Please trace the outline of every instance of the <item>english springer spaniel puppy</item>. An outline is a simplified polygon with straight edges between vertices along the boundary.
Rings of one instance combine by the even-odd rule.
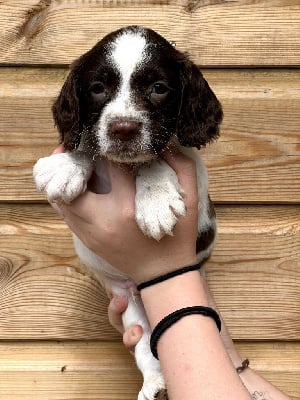
[[[216,229],[215,215],[208,194],[208,180],[206,170],[195,148],[199,148],[218,137],[222,113],[220,104],[196,65],[189,60],[188,56],[177,50],[168,41],[152,30],[136,26],[131,26],[116,31],[106,36],[90,50],[73,63],[69,74],[53,107],[53,114],[66,152],[39,159],[34,168],[34,177],[38,190],[44,193],[50,202],[70,202],[86,190],[88,182],[95,167],[95,160],[101,158],[131,165],[136,172],[136,222],[144,234],[157,240],[166,235],[171,235],[178,219],[185,216],[184,197],[175,173],[158,155],[167,147],[176,146],[196,161],[199,185],[199,216],[197,248],[199,263],[208,257],[214,244]],[[104,286],[107,291],[117,295],[127,295],[129,300],[128,308],[123,315],[124,328],[141,323],[144,333],[135,350],[136,362],[143,375],[144,382],[138,400],[153,400],[159,391],[165,388],[164,380],[161,374],[159,362],[152,356],[149,345],[150,328],[139,296],[135,296],[135,284],[112,266],[88,249],[78,238],[74,237],[75,248],[80,258],[87,267]]]

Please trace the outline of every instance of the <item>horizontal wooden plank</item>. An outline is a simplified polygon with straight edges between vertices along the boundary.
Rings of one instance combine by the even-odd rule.
[[[249,357],[251,368],[258,372],[266,379],[287,394],[294,400],[299,399],[300,393],[300,388],[299,384],[300,376],[300,358],[299,356],[300,342],[275,342],[271,343],[265,342],[238,342],[236,346],[243,359]],[[278,374],[273,372],[278,371]]]
[[[96,399],[102,400],[125,399],[131,400],[136,398],[141,382],[140,376],[134,364],[133,358],[125,348],[119,343],[97,343],[90,342],[80,343],[0,343],[0,348],[4,350],[0,358],[1,362],[0,373],[0,396],[8,400],[28,399],[32,400],[39,399],[55,400]]]
[[[60,219],[48,205],[10,205],[0,204],[0,339],[115,339],[120,336],[109,326],[106,315],[107,300],[99,284],[87,274],[83,267],[79,265],[75,256],[69,231]],[[217,245],[207,265],[207,277],[220,309],[235,339],[256,340],[300,340],[300,287],[300,208],[296,206],[231,206],[218,206],[217,211],[219,226],[219,236]]]
[[[296,206],[291,208],[271,207],[217,207],[217,216],[219,223],[219,233],[217,245],[207,265],[208,281],[215,298],[230,329],[235,338],[250,339],[276,338],[278,333],[282,340],[297,339],[300,326],[293,325],[297,314],[299,317],[299,291],[300,279],[299,271],[300,249],[300,208]]]
[[[41,400],[45,399],[50,400],[100,399],[104,400],[109,399],[132,400],[137,396],[141,383],[141,377],[134,364],[133,358],[121,343],[100,342],[0,342],[0,396],[8,400]],[[300,343],[250,343],[237,343],[240,353],[251,359],[251,367],[264,376],[271,382],[294,399],[300,399],[299,379],[300,375]]]
[[[300,7],[298,0],[265,0],[260,2],[245,0],[236,2],[220,1],[194,1],[190,0],[150,1],[125,0],[112,2],[95,0],[86,1],[82,0],[74,1],[65,0],[48,2],[44,1],[28,0],[21,2],[14,0],[7,0],[0,3],[0,41],[1,45],[0,64],[68,64],[91,47],[102,37],[111,31],[127,25],[143,25],[156,30],[170,40],[176,41],[179,48],[192,54],[195,60],[202,65],[217,66],[281,66],[286,65],[293,66],[300,65],[299,45]]]
[[[300,202],[300,136],[299,132],[300,120],[300,75],[298,70],[225,70],[205,69],[204,73],[223,105],[225,115],[220,139],[201,151],[209,170],[211,195],[215,202],[276,202],[291,203]],[[61,69],[1,68],[0,80],[0,200],[17,200],[26,201],[43,199],[35,190],[32,178],[32,165],[38,158],[49,154],[56,145],[58,138],[51,115],[51,105],[61,86],[68,71]]]
[[[298,111],[300,107],[300,77],[299,70],[260,70],[256,71],[246,70],[203,70],[205,75],[222,103],[224,110],[224,119],[221,129],[221,135],[219,140],[201,151],[209,172],[211,194],[214,201],[219,202],[300,202],[300,135],[298,127],[300,122],[300,115]]]

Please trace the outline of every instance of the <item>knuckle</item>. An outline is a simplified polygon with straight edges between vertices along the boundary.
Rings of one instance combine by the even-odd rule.
[[[130,222],[134,220],[135,220],[135,210],[132,204],[128,204],[124,206],[122,210],[122,217],[125,223],[126,222]]]

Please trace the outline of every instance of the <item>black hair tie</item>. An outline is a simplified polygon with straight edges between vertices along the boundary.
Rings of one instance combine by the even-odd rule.
[[[174,271],[172,271],[163,275],[159,276],[148,281],[143,282],[138,285],[137,286],[137,290],[140,291],[145,288],[164,281],[179,275],[192,271],[199,270],[201,266],[198,262],[197,264],[189,266],[184,267]]]
[[[151,352],[156,359],[158,359],[157,347],[158,341],[161,336],[166,330],[183,317],[194,314],[198,314],[210,317],[214,320],[216,324],[219,331],[221,331],[221,321],[219,316],[217,312],[213,309],[209,307],[201,306],[193,306],[189,307],[186,307],[175,311],[163,318],[156,326],[151,334],[150,343]]]

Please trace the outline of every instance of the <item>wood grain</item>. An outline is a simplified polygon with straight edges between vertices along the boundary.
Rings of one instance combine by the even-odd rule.
[[[170,40],[176,41],[178,47],[190,52],[199,64],[209,66],[300,66],[299,48],[300,42],[299,28],[300,24],[300,6],[298,0],[270,0],[258,1],[246,0],[235,2],[209,0],[205,1],[128,1],[109,2],[94,0],[89,1],[79,0],[46,1],[26,0],[21,3],[15,0],[7,0],[0,3],[0,41],[1,45],[0,64],[45,64],[49,65],[68,64],[92,46],[107,33],[120,27],[134,24],[142,25],[153,28]]]
[[[25,207],[11,206],[12,207],[1,206],[1,214],[0,265],[1,297],[0,304],[2,319],[0,324],[3,337],[18,338],[67,338],[71,339],[99,337],[98,327],[105,338],[111,338],[112,330],[109,326],[107,318],[107,300],[99,284],[89,276],[80,266],[74,251],[70,232],[62,223],[49,207],[42,207],[30,205]],[[119,336],[113,331],[113,338]]]
[[[300,267],[300,185],[300,70],[292,67],[300,67],[300,4],[298,0],[240,0],[235,2],[224,0],[39,0],[0,0],[0,157],[0,398],[7,400],[130,400],[136,397],[141,384],[141,378],[130,355],[121,343],[121,336],[110,327],[107,316],[108,299],[98,282],[88,274],[75,255],[70,231],[36,191],[32,179],[32,166],[37,159],[50,153],[59,141],[50,110],[67,73],[66,66],[109,32],[124,25],[141,24],[153,28],[170,40],[175,41],[178,49],[189,52],[195,62],[201,65],[205,76],[223,104],[225,115],[220,140],[200,151],[209,170],[212,199],[218,203],[219,239],[212,256],[206,265],[207,279],[229,329],[243,358],[250,358],[252,367],[296,400],[300,400]]]
[[[215,202],[272,202],[291,203],[300,202],[300,136],[299,132],[300,120],[300,75],[298,70],[228,70],[204,69],[204,74],[223,104],[225,116],[220,139],[201,151],[209,172],[211,187],[211,196]],[[43,200],[42,196],[37,193],[32,180],[32,165],[38,158],[49,154],[58,142],[58,135],[54,127],[51,112],[51,105],[60,88],[67,73],[65,69],[1,68],[0,80],[0,200],[24,201]]]
[[[281,339],[291,339],[290,322],[294,321],[299,312],[299,286],[300,222],[299,207],[288,208],[260,206],[248,208],[244,206],[217,207],[217,216],[219,223],[219,235],[217,245],[207,265],[209,283],[212,289],[217,302],[220,306],[225,319],[230,325],[230,330],[235,338],[248,339],[261,339],[269,337],[276,337],[279,329]],[[258,322],[256,333],[249,331],[249,325]],[[296,325],[291,336],[298,335]],[[286,305],[289,298],[290,303]],[[230,296],[234,293],[234,297]]]
[[[69,231],[50,207],[45,205],[12,205],[1,204],[0,212],[0,339],[103,339],[112,340],[119,337],[108,324],[106,315],[107,303],[106,297],[99,285],[79,264],[75,256]],[[300,209],[296,206],[218,206],[217,211],[219,223],[219,239],[212,257],[207,264],[207,277],[218,304],[232,334],[235,339],[256,340],[300,340],[299,320],[300,316],[300,294],[299,290],[300,276]]]
[[[121,343],[103,342],[0,342],[0,396],[8,400],[83,400],[93,399],[110,400],[131,400],[137,396],[141,383],[141,377],[134,364],[133,358]],[[251,367],[260,373],[295,400],[300,398],[299,378],[300,374],[300,343],[282,343],[278,342],[264,343],[260,342],[256,343],[239,342],[237,346],[242,356],[250,358],[251,362]]]

